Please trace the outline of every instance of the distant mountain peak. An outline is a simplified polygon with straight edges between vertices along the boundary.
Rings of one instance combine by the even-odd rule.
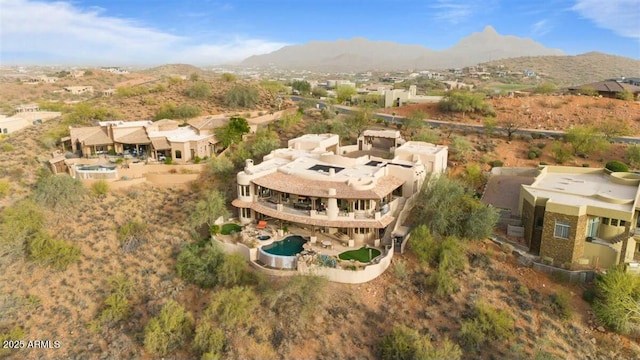
[[[531,39],[499,34],[491,25],[487,25],[482,32],[476,32],[460,40],[456,45],[441,51],[435,51],[419,45],[400,44],[389,41],[374,41],[361,37],[331,41],[312,41],[302,45],[287,46],[269,54],[253,56],[244,60],[240,65],[255,67],[268,67],[273,66],[285,69],[304,69],[324,71],[353,71],[419,69],[444,69],[452,67],[464,67],[487,61],[526,56],[565,55],[560,49],[551,49]]]
[[[499,35],[498,33],[493,26],[489,25],[485,26],[485,27],[482,32],[483,34],[492,35]]]

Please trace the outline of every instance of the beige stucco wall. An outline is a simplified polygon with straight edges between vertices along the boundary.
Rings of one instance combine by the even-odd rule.
[[[618,259],[619,253],[615,251],[615,250],[608,246],[594,243],[590,243],[586,242],[584,246],[584,252],[582,257],[589,260],[589,265],[600,268],[608,268],[616,264]]]

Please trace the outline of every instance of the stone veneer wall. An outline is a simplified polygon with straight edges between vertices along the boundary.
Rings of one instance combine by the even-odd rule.
[[[523,204],[522,212],[521,216],[524,229],[524,238],[527,245],[530,249],[533,234],[534,220],[535,222],[534,213],[534,206],[524,199]]]
[[[587,216],[572,216],[558,213],[546,212],[545,215],[540,254],[541,257],[549,257],[553,259],[555,264],[560,265],[566,263],[572,264],[579,258],[583,257],[587,228]],[[568,239],[557,238],[554,236],[556,220],[565,222],[570,225],[570,231]]]

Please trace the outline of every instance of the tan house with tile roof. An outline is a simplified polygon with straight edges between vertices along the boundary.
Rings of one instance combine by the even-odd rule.
[[[202,158],[210,156],[214,153],[216,143],[215,136],[210,134],[201,134],[199,130],[191,126],[180,126],[179,122],[173,120],[165,119],[154,122],[148,121],[135,121],[131,122],[117,121],[108,121],[100,122],[98,126],[78,128],[71,127],[69,140],[71,145],[71,151],[81,156],[95,155],[113,152],[127,156],[161,159],[165,157],[169,157],[178,162],[192,161],[196,156]]]
[[[555,166],[544,166],[540,170],[532,185],[521,185],[519,206],[524,228],[524,236],[530,251],[550,260],[557,266],[568,268],[607,268],[617,264],[626,264],[638,270],[640,258],[640,241],[635,235],[638,225],[640,210],[640,175],[632,173],[611,173],[607,170],[601,169]]]
[[[273,220],[280,223],[291,223],[311,228],[315,231],[333,234],[348,241],[350,246],[368,245],[379,246],[387,228],[395,221],[406,200],[419,190],[427,175],[423,153],[439,158],[435,162],[446,166],[447,148],[423,142],[411,142],[389,150],[397,155],[390,160],[366,154],[350,157],[350,153],[359,155],[364,152],[358,145],[341,148],[337,134],[308,134],[289,141],[288,148],[273,150],[260,164],[254,165],[253,160],[247,159],[245,169],[237,174],[238,196],[232,204],[238,208],[240,222],[246,224],[261,220]],[[364,142],[364,134],[358,144],[373,142],[375,135],[387,137],[387,133],[364,132],[369,138]],[[445,169],[439,166],[430,166],[433,172],[440,173]]]

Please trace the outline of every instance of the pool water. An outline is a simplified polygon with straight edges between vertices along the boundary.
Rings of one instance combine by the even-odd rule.
[[[299,253],[303,250],[303,244],[307,242],[302,236],[296,235],[291,235],[281,240],[265,246],[261,248],[266,252],[273,255],[288,256],[293,256]]]

